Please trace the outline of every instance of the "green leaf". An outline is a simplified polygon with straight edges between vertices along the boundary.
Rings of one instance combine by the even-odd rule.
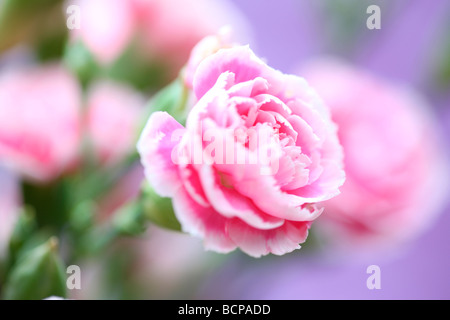
[[[70,214],[69,223],[71,230],[78,234],[82,233],[92,227],[94,223],[94,213],[96,209],[94,202],[87,200],[89,201],[84,201],[76,205],[74,209]]]
[[[138,201],[134,202],[131,202],[126,205],[120,209],[116,214],[113,220],[113,224],[119,234],[124,235],[130,235],[132,236],[142,234],[146,230],[147,224],[147,220],[145,216],[142,204]]]
[[[72,192],[67,179],[61,179],[46,185],[38,185],[24,181],[22,184],[23,202],[33,208],[36,220],[39,227],[47,227],[59,230],[67,223],[69,210],[69,206]]]
[[[10,239],[9,246],[9,256],[10,264],[14,263],[15,260],[18,254],[28,240],[32,237],[34,232],[37,228],[37,224],[35,218],[35,214],[33,209],[29,207],[25,207],[20,214],[16,223],[12,234]]]
[[[63,60],[67,65],[77,76],[80,81],[84,87],[95,78],[95,76],[99,74],[101,70],[100,66],[98,65],[93,56],[86,47],[81,41],[76,41],[76,42],[68,44],[65,49]]]
[[[13,267],[6,282],[4,290],[4,295],[5,299],[15,300],[19,299],[23,300],[38,299],[43,299],[52,296],[66,297],[66,277],[64,271],[62,262],[58,255],[58,242],[56,238],[52,237],[45,243],[33,249],[28,251],[22,256],[18,260]]]
[[[177,231],[181,231],[181,226],[175,215],[170,198],[163,198],[156,194],[152,188],[148,183],[144,183],[142,190],[141,200],[143,208],[145,215],[150,221],[159,226],[165,228]]]
[[[187,104],[189,99],[189,90],[185,87],[182,78],[178,78],[158,92],[149,102],[146,107],[148,114],[147,116],[143,117],[146,122],[151,113],[158,111],[165,111],[172,115],[177,121],[184,125],[187,116],[188,110]],[[143,123],[142,128],[146,125]]]
[[[154,59],[149,59],[147,55],[143,55],[141,54],[138,42],[133,42],[127,46],[127,47],[115,61],[108,65],[104,66],[104,75],[108,78],[130,85],[141,91],[155,91],[167,84],[171,79],[168,73],[168,66],[162,61],[158,61]]]

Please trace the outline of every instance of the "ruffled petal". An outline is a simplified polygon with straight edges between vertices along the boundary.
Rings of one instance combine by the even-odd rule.
[[[262,175],[255,179],[248,179],[237,182],[233,184],[238,191],[252,200],[255,205],[263,211],[273,216],[288,220],[297,221],[311,221],[316,219],[323,211],[308,205],[308,203],[318,202],[313,199],[313,201],[299,196],[283,192],[277,184],[277,182],[273,176],[267,175]]]
[[[234,73],[236,77],[234,82],[239,83],[250,81],[260,76],[265,79],[270,83],[277,83],[272,79],[278,75],[278,72],[268,66],[252,52],[248,46],[242,46],[229,49],[221,49],[215,54],[210,56],[202,61],[197,70],[194,76],[193,86],[196,97],[199,99],[212,88],[221,74],[228,71]],[[278,76],[283,76],[280,72]]]
[[[179,188],[174,196],[172,201],[175,213],[177,218],[180,222],[184,231],[193,235],[204,239],[204,245],[206,249],[223,253],[227,253],[235,249],[236,245],[234,243],[229,237],[227,231],[227,219],[219,214],[211,207],[203,207],[193,200],[183,188]]]
[[[217,172],[215,172],[212,166],[203,166],[200,171],[200,176],[203,188],[211,204],[217,212],[228,218],[232,218],[236,217],[253,227],[260,229],[271,229],[279,227],[284,223],[283,219],[277,218],[266,214],[259,209],[247,198],[238,193],[234,188],[225,186],[226,182],[222,182],[221,178]]]
[[[240,249],[249,255],[255,257],[260,257],[272,253],[276,255],[282,255],[293,251],[293,250],[301,248],[299,244],[304,242],[307,237],[310,224],[307,222],[296,222],[286,221],[283,225],[278,228],[270,230],[260,230],[253,228],[250,226],[237,219],[235,219],[229,222],[228,227],[229,236],[236,244]]]
[[[183,135],[185,131],[184,127],[180,124],[171,116],[166,112],[155,112],[150,117],[137,144],[137,148],[141,158],[141,161],[145,169],[145,174],[149,182],[155,191],[160,195],[166,197],[171,197],[174,193],[181,185],[181,181],[178,172],[178,168],[176,164],[176,159],[172,156],[174,149],[177,145],[179,140]]]

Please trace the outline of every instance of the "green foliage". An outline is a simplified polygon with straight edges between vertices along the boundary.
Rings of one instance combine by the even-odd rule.
[[[61,53],[67,31],[63,26],[65,21],[62,8],[63,0],[4,0],[0,5],[0,52],[4,50],[8,49],[21,42],[27,42],[37,47],[38,56],[45,59],[58,56]],[[42,45],[44,43],[48,46],[44,48]]]
[[[144,183],[142,190],[142,195],[141,199],[144,211],[146,216],[150,221],[159,226],[168,229],[177,231],[181,231],[181,226],[175,215],[172,205],[171,199],[161,197],[155,193],[151,186],[147,183]]]
[[[142,128],[143,128],[150,114],[156,111],[166,111],[172,116],[179,122],[184,125],[185,123],[189,107],[188,105],[189,95],[189,91],[183,83],[183,79],[179,77],[158,92],[149,102],[146,108],[148,115],[144,118],[145,122],[142,123]]]
[[[131,202],[120,209],[116,214],[113,221],[113,225],[120,234],[125,235],[133,236],[142,234],[146,230],[147,224],[147,220],[144,214],[143,205],[139,200],[135,202]]]
[[[18,260],[13,267],[5,285],[4,292],[5,299],[43,299],[52,296],[66,297],[66,290],[65,275],[63,265],[58,253],[58,244],[57,239],[52,237],[45,243],[33,249],[26,251]]]
[[[66,180],[62,179],[47,185],[38,185],[24,182],[22,186],[23,198],[25,204],[32,206],[36,213],[35,217],[38,225],[41,227],[49,227],[58,230],[62,228],[66,222],[69,210],[71,188]]]
[[[84,87],[97,79],[110,79],[121,83],[125,83],[141,91],[148,92],[153,92],[163,86],[170,80],[166,71],[167,67],[164,63],[156,61],[150,61],[138,55],[133,45],[131,45],[115,60],[110,63],[106,64],[99,62],[82,41],[76,41],[66,45],[64,52],[64,61],[68,66],[77,76]]]
[[[67,45],[64,52],[63,60],[68,67],[72,70],[79,80],[83,87],[86,87],[95,77],[100,71],[100,67],[95,60],[93,56],[81,41],[77,41]]]

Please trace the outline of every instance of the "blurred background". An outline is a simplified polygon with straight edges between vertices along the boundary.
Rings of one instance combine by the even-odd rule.
[[[450,117],[450,2],[446,0],[362,0],[283,0],[275,2],[253,0],[87,1],[30,0],[2,0],[0,4],[0,156],[3,162],[0,172],[0,256],[3,260],[2,298],[9,297],[8,271],[14,257],[11,240],[27,204],[33,208],[40,240],[56,233],[59,239],[59,254],[65,265],[75,263],[81,267],[81,290],[68,290],[68,297],[75,299],[450,299],[450,257],[449,253],[450,203],[448,184]],[[149,113],[146,102],[177,77],[195,44],[205,36],[216,33],[222,25],[231,25],[235,42],[247,44],[271,66],[284,72],[302,75],[321,91],[337,119],[333,105],[341,103],[355,105],[349,114],[356,114],[366,106],[380,110],[376,116],[396,128],[381,142],[381,153],[365,153],[359,143],[355,153],[374,156],[365,166],[364,177],[370,180],[393,173],[381,169],[400,164],[390,179],[377,182],[377,200],[365,199],[355,214],[364,216],[364,221],[350,216],[348,207],[330,205],[319,219],[335,215],[342,209],[347,220],[334,219],[314,224],[302,249],[281,257],[273,256],[254,259],[240,252],[224,255],[204,251],[201,240],[152,225],[143,233],[129,232],[98,252],[89,249],[117,209],[137,195],[143,176],[134,148],[139,132]],[[76,128],[59,140],[42,137],[44,147],[31,147],[39,144],[34,140],[22,142],[28,158],[19,157],[11,136],[23,136],[49,130],[31,126],[17,110],[38,104],[46,115],[40,123],[65,123],[64,129]],[[366,10],[373,3],[381,8],[381,29],[368,30],[366,24],[369,15]],[[379,265],[381,272],[381,289],[369,290],[366,284],[369,265]],[[344,143],[349,172],[353,172],[352,143]],[[337,97],[329,95],[322,79],[329,79],[328,86],[340,88]],[[400,199],[391,200],[394,187],[408,190]],[[66,117],[76,108],[80,118],[73,125]],[[385,128],[375,124],[373,141],[377,141]],[[342,140],[355,133],[341,124]],[[361,176],[348,172],[347,181],[359,183]],[[77,29],[75,20],[66,20],[77,15],[77,7],[81,15],[81,26]],[[364,98],[354,96],[354,91],[365,90],[369,87]],[[49,154],[46,150],[62,144],[66,147]],[[77,152],[68,151],[70,144],[76,145]],[[36,163],[28,159],[31,155],[40,157]],[[371,125],[371,114],[362,118]],[[386,157],[387,152],[402,158]],[[48,99],[59,102],[53,107]],[[70,236],[62,236],[68,227]],[[61,104],[68,110],[59,112]],[[376,209],[362,213],[367,207]]]

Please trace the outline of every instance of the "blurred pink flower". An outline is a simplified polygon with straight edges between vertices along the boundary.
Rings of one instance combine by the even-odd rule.
[[[0,238],[0,258],[4,256],[7,248],[9,240],[19,213],[20,196],[19,183],[17,178],[10,172],[0,167]]]
[[[87,113],[86,120],[87,132],[91,141],[94,152],[103,164],[116,164],[121,161],[135,149],[136,142],[138,137],[140,122],[145,102],[141,95],[127,86],[111,82],[98,82],[89,90],[87,101]]]
[[[70,166],[76,160],[80,138],[80,93],[78,85],[74,78],[62,66],[48,65],[8,71],[0,75],[0,162],[4,163],[30,179],[45,182],[55,178]]]
[[[109,64],[119,56],[132,39],[133,34],[137,25],[133,3],[136,1],[132,0],[78,0],[80,1],[70,1],[80,6],[81,20],[81,29],[72,29],[73,35],[77,38],[81,38],[85,44],[94,55],[98,59],[100,63]]]
[[[247,33],[247,27],[245,21],[239,11],[227,0],[99,0],[82,0],[71,2],[81,5],[82,22],[80,30],[73,30],[73,36],[81,38],[99,61],[108,64],[118,57],[133,40],[147,57],[156,61],[163,61],[174,70],[178,71],[187,60],[191,50],[198,41],[207,35],[214,34],[224,25],[231,24],[243,33]]]
[[[165,112],[157,112],[152,114],[141,136],[138,147],[147,178],[158,194],[172,198],[175,212],[185,232],[204,238],[205,248],[221,252],[229,252],[238,247],[249,255],[256,257],[270,253],[281,255],[299,248],[299,244],[305,241],[311,222],[323,211],[315,206],[316,202],[327,200],[337,195],[344,180],[344,173],[342,169],[342,149],[338,142],[335,125],[331,122],[329,112],[303,78],[284,74],[269,67],[246,46],[219,50],[201,62],[193,79],[193,91],[199,101],[190,111],[185,128]],[[203,161],[183,161],[191,155],[192,147],[194,156],[198,150]],[[244,155],[244,163],[235,158],[238,154]],[[220,150],[220,146],[225,140],[226,150]],[[211,153],[212,145],[219,147]],[[270,153],[270,162],[266,158]]]
[[[444,186],[447,171],[443,161],[442,148],[438,145],[437,123],[433,120],[425,102],[415,93],[389,83],[369,74],[333,60],[318,60],[307,65],[301,74],[308,78],[331,109],[333,120],[339,125],[338,135],[344,148],[347,179],[342,189],[342,194],[325,204],[325,212],[320,222],[332,242],[338,242],[342,245],[360,246],[366,248],[370,246],[381,248],[385,245],[391,247],[396,242],[411,237],[430,224],[438,211],[439,204],[442,203]]]
[[[222,0],[218,1],[200,0],[152,0],[154,1],[137,0],[141,5],[144,4],[141,8],[141,13],[143,40],[148,50],[158,57],[165,59],[169,58],[171,62],[179,68],[186,62],[194,45],[204,37],[208,35],[216,34],[219,29],[225,25],[231,25],[242,33],[247,33],[246,28],[245,21],[238,10],[231,2]]]

